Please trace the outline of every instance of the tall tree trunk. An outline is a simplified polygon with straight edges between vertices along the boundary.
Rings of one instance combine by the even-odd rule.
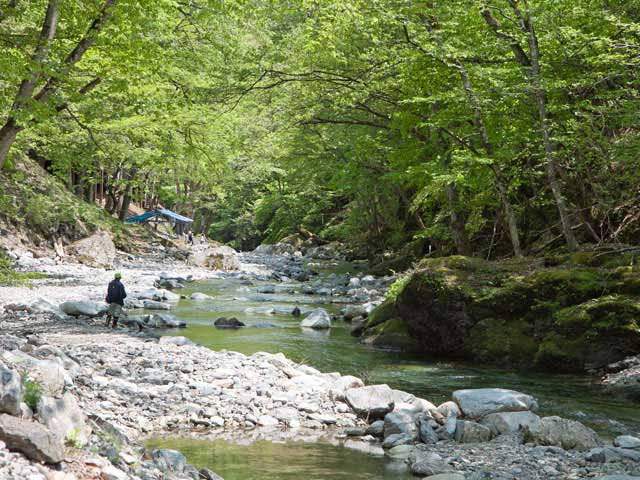
[[[562,228],[569,250],[574,251],[578,249],[579,245],[572,231],[570,218],[565,198],[557,176],[558,167],[555,157],[555,148],[551,139],[551,128],[546,109],[546,93],[541,85],[541,70],[539,61],[538,42],[531,20],[527,13],[526,27],[528,25],[528,39],[530,48],[532,68],[531,69],[531,78],[534,85],[535,93],[538,109],[540,124],[544,145],[547,177],[555,199],[561,221]]]
[[[456,247],[457,253],[461,255],[468,256],[472,256],[472,251],[466,227],[466,222],[464,217],[459,211],[459,207],[460,203],[458,190],[455,183],[448,183],[445,188],[449,204],[450,218],[450,226],[452,234]],[[447,152],[443,157],[443,166],[446,172],[450,170],[450,153]]]
[[[48,55],[49,47],[51,42],[55,36],[58,21],[60,0],[49,0],[45,16],[39,36],[37,45],[35,50],[31,57],[31,62],[33,66],[28,76],[22,80],[7,119],[0,131],[0,171],[3,167],[9,151],[22,127],[17,124],[16,117],[26,106],[34,91],[39,81],[42,74],[44,64]]]
[[[546,106],[547,99],[545,90],[542,86],[542,77],[539,59],[539,49],[537,37],[529,13],[524,14],[520,9],[517,0],[508,0],[518,20],[521,31],[526,35],[529,49],[529,55],[524,51],[517,37],[506,32],[497,18],[493,16],[488,4],[488,0],[485,0],[481,13],[486,22],[498,37],[508,42],[518,63],[528,70],[526,76],[533,88],[540,126],[545,154],[545,164],[546,175],[554,197],[561,221],[562,231],[570,251],[578,250],[579,245],[572,231],[567,204],[557,174],[558,167],[555,157],[555,148],[551,138],[551,128]],[[528,8],[527,1],[523,0],[523,4]]]
[[[118,218],[122,221],[124,221],[127,215],[128,210],[132,199],[133,181],[137,173],[137,170],[132,170],[127,176],[127,181],[125,189],[122,196]]]
[[[31,59],[35,66],[29,77],[23,80],[5,125],[0,130],[0,171],[3,166],[9,151],[15,140],[17,135],[24,127],[18,125],[15,119],[16,115],[24,110],[29,100],[34,100],[38,102],[44,102],[57,87],[61,76],[67,76],[72,68],[84,55],[94,42],[112,15],[112,11],[118,0],[105,0],[98,16],[91,24],[86,33],[75,46],[63,62],[65,67],[59,75],[49,77],[37,93],[33,95],[40,78],[42,70],[41,66],[45,63],[48,52],[48,48],[55,35],[58,20],[60,0],[49,0],[47,11],[36,49]]]
[[[509,230],[511,241],[515,256],[519,258],[524,257],[521,248],[516,216],[515,211],[509,199],[507,183],[503,175],[498,166],[492,163],[490,167],[494,175],[500,198],[503,205],[505,215]],[[456,60],[463,84],[463,87],[466,93],[474,115],[474,125],[477,133],[481,138],[484,149],[489,157],[493,159],[494,153],[493,146],[489,140],[488,133],[485,126],[479,103],[472,88],[469,76],[463,64]]]

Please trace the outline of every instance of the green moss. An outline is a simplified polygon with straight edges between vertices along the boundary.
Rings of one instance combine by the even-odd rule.
[[[585,332],[596,333],[595,331],[627,330],[640,332],[640,306],[636,297],[617,295],[610,295],[590,300],[581,304],[563,309],[555,313],[554,320],[559,327],[574,332]]]
[[[542,340],[534,357],[534,364],[539,367],[552,368],[559,370],[580,370],[584,364],[584,351],[585,343],[584,338],[568,339],[556,333],[551,333]]]
[[[381,347],[413,352],[419,350],[419,345],[409,334],[407,322],[401,318],[395,317],[387,321],[374,327],[368,332],[364,342]]]
[[[591,251],[579,251],[571,254],[571,260],[573,264],[580,266],[595,266],[599,264],[599,260],[596,256],[595,252]]]
[[[381,324],[387,321],[392,317],[395,305],[395,299],[387,299],[380,305],[373,310],[367,318],[366,328],[369,329]]]
[[[594,298],[606,293],[609,283],[605,274],[595,269],[555,269],[539,271],[525,277],[513,277],[506,281],[503,286],[478,299],[479,304],[490,310],[497,310],[506,315],[523,315],[540,308],[553,310]]]
[[[523,320],[504,320],[492,318],[488,318],[477,323],[470,331],[465,343],[465,349],[469,351],[477,358],[495,361],[506,360],[522,365],[529,365],[537,350],[538,345],[534,337],[533,327]]]

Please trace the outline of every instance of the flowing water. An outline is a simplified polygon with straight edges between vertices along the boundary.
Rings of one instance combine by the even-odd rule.
[[[636,405],[607,395],[587,377],[511,370],[480,364],[469,364],[416,357],[363,345],[350,335],[348,323],[337,321],[328,331],[317,331],[299,328],[299,320],[289,313],[297,306],[305,313],[320,306],[330,312],[338,312],[343,305],[324,303],[322,298],[294,293],[295,284],[278,284],[274,295],[256,293],[257,286],[268,282],[254,282],[251,286],[238,279],[228,278],[195,283],[179,293],[202,292],[215,298],[205,301],[181,300],[172,313],[187,322],[188,328],[164,333],[175,335],[183,335],[200,344],[215,350],[238,351],[249,355],[258,351],[281,352],[294,361],[308,364],[324,372],[336,371],[361,377],[368,384],[383,383],[427,399],[436,405],[450,399],[454,390],[464,388],[498,387],[514,389],[537,396],[540,406],[540,413],[577,419],[597,430],[602,436],[609,437],[622,433],[640,431],[640,417]],[[402,478],[393,465],[385,466],[384,460],[332,443],[287,443],[274,447],[268,442],[257,442],[247,446],[239,446],[231,442],[200,442],[192,440],[163,440],[163,445],[182,450],[192,463],[211,468],[228,480],[248,478],[290,479],[297,472],[309,472],[308,478],[341,478],[342,473],[353,469],[349,478],[376,479]],[[217,329],[212,323],[221,316],[238,318],[248,326],[239,330]],[[346,269],[344,265],[322,264],[321,274]],[[263,476],[251,476],[257,465],[263,465]],[[237,457],[246,457],[246,462],[236,462]]]

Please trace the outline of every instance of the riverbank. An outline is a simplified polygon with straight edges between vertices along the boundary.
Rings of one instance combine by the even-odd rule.
[[[234,432],[240,437],[280,438],[284,429],[294,438],[311,438],[329,432],[340,442],[345,431],[365,434],[352,442],[382,451],[376,435],[368,436],[366,423],[354,413],[355,400],[346,399],[347,389],[363,385],[357,378],[319,372],[311,367],[294,363],[279,355],[260,353],[248,355],[222,351],[215,352],[176,337],[155,337],[122,328],[115,332],[104,327],[102,318],[77,318],[60,320],[46,314],[35,314],[17,309],[2,312],[2,332],[20,333],[18,338],[3,335],[3,358],[8,364],[12,357],[5,354],[13,350],[38,358],[42,356],[60,364],[67,374],[62,389],[77,399],[78,409],[88,416],[86,423],[94,428],[87,444],[81,449],[67,446],[66,458],[60,469],[78,478],[110,478],[156,478],[154,471],[174,469],[169,478],[196,478],[193,468],[185,471],[184,460],[174,455],[168,465],[166,455],[147,453],[141,443],[148,436],[206,435],[216,437]],[[503,436],[482,444],[464,445],[444,437],[427,449],[440,455],[440,468],[477,478],[585,478],[613,472],[638,473],[634,462],[625,457],[616,462],[610,453],[606,462],[595,461],[584,452],[568,452],[522,444],[520,440]],[[88,274],[74,278],[48,280],[34,292],[23,289],[0,290],[0,297],[6,307],[6,291],[25,302],[38,296],[57,301],[101,298],[101,277],[110,278],[109,272],[81,268]],[[141,292],[152,286],[161,270],[180,277],[211,275],[211,271],[171,263],[128,258],[134,268],[120,268],[131,292]],[[414,410],[415,415],[435,417],[435,405],[402,392],[394,391],[391,411]],[[405,458],[397,458],[399,450],[384,449],[389,460],[415,464],[424,449],[419,439],[413,439],[400,450]],[[35,464],[11,458],[10,469],[23,464],[21,472],[26,475]],[[237,275],[249,275],[253,272],[269,273],[254,264]],[[70,478],[48,470],[41,478]],[[548,466],[546,470],[537,468],[539,461]],[[15,470],[8,478],[21,478]],[[55,284],[67,280],[68,284]]]

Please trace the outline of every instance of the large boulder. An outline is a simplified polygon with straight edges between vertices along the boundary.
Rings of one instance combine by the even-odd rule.
[[[41,424],[11,416],[6,414],[0,414],[0,440],[4,442],[9,450],[13,451],[17,451],[25,455],[29,459],[37,462],[58,463],[62,461],[64,457],[63,443],[61,439],[53,434]]]
[[[20,375],[15,371],[8,368],[2,363],[0,363],[0,413],[7,413],[13,415],[21,415],[21,404],[23,397],[23,389]]]
[[[345,393],[345,398],[347,402],[357,415],[370,419],[384,418],[385,415],[393,410],[395,404],[393,391],[387,384],[377,385],[347,389]]]
[[[29,307],[30,310],[35,313],[42,313],[50,315],[57,320],[62,321],[69,319],[69,317],[57,306],[52,304],[45,300],[41,298],[37,298]]]
[[[539,416],[529,411],[525,411],[521,412],[505,412],[490,414],[481,419],[480,423],[490,429],[493,436],[497,436],[503,434],[515,433],[525,428],[531,429],[536,427],[540,420]]]
[[[201,249],[194,249],[194,250],[189,257],[189,263],[197,266],[209,268],[216,270],[229,271],[239,270],[240,266],[240,262],[236,251],[230,247],[226,246],[219,246],[217,247],[209,247]]]
[[[331,318],[327,312],[323,309],[319,308],[311,312],[306,318],[301,321],[300,326],[309,328],[318,329],[327,329],[331,327]]]
[[[102,231],[97,231],[92,235],[84,239],[78,241],[70,245],[67,250],[69,254],[75,256],[80,262],[89,266],[100,268],[113,268],[116,255],[116,249],[109,233]]]
[[[525,431],[525,439],[538,445],[553,446],[557,446],[567,450],[587,450],[603,445],[602,441],[594,431],[577,421],[562,418],[555,416],[542,418],[538,424],[532,426]]]
[[[55,435],[59,436],[64,440],[69,440],[75,447],[82,447],[88,442],[91,432],[91,428],[86,422],[86,417],[73,395],[67,392],[61,398],[57,399],[45,396],[41,397],[37,407],[37,412],[39,420]]]
[[[68,315],[76,317],[81,315],[91,317],[96,317],[106,312],[108,307],[106,304],[100,304],[89,301],[68,301],[61,304],[59,307],[61,311]]]
[[[454,391],[453,396],[453,400],[457,403],[465,417],[473,419],[477,419],[493,413],[537,410],[538,405],[534,397],[516,391],[498,388],[485,388],[483,389],[467,389]]]

